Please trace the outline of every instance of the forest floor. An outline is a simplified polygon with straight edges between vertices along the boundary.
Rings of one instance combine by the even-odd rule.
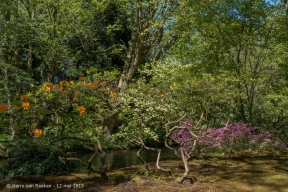
[[[234,157],[228,158],[223,157],[195,158],[189,161],[190,171],[188,178],[183,184],[179,184],[172,178],[165,173],[157,170],[154,164],[149,164],[151,171],[149,176],[144,176],[145,170],[144,165],[140,165],[128,167],[108,172],[108,181],[102,181],[98,174],[90,173],[74,173],[69,175],[59,176],[44,176],[22,177],[15,177],[8,180],[4,180],[0,182],[0,191],[11,191],[15,192],[30,191],[63,191],[68,192],[72,191],[89,192],[104,191],[135,192],[139,191],[144,192],[163,191],[168,192],[183,191],[228,192],[232,191],[239,192],[243,191],[248,192],[274,192],[288,192],[288,150],[280,152],[264,152],[252,153],[244,152]],[[180,178],[184,174],[183,163],[179,160],[172,160],[160,162],[160,166],[173,169],[173,176]],[[39,188],[34,184],[46,184],[47,189]],[[81,184],[78,186],[84,188],[72,188],[74,184]],[[30,183],[30,186],[35,188],[28,188]],[[17,186],[22,188],[14,188]]]

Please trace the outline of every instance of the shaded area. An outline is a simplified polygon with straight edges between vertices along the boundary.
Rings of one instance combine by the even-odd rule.
[[[107,152],[105,157],[105,161],[108,166],[108,170],[113,170],[130,166],[134,165],[138,165],[142,164],[142,161],[138,158],[136,152],[137,154],[138,149],[135,149],[131,150],[117,150],[109,152]],[[157,151],[142,150],[141,152],[141,156],[147,163],[156,162],[157,156]],[[176,159],[176,157],[172,151],[165,148],[161,148],[162,151],[161,158],[162,161],[167,160]],[[98,168],[102,168],[98,165],[101,165],[99,154],[98,154],[92,162],[92,167]],[[85,154],[78,157],[83,161],[87,161],[90,158],[92,154]]]
[[[0,181],[0,191],[35,191],[37,190],[46,191],[123,191],[127,192],[131,191],[135,192],[140,191],[212,191],[260,191],[264,192],[277,191],[283,192],[288,191],[288,185],[287,181],[288,175],[288,150],[281,152],[268,152],[254,153],[244,152],[232,158],[217,157],[199,158],[195,158],[188,162],[191,170],[188,176],[189,179],[185,180],[183,185],[176,183],[175,179],[162,172],[157,170],[153,162],[148,164],[151,169],[151,176],[145,176],[145,167],[142,165],[135,165],[120,169],[114,170],[108,173],[108,181],[103,181],[97,174],[81,173],[63,176],[31,177],[18,177],[12,178],[6,181]],[[51,184],[55,187],[51,189],[12,189],[7,189],[7,184],[18,184],[41,183]],[[181,177],[184,169],[180,160],[168,160],[160,162],[163,167],[172,168],[175,178]],[[56,184],[78,184],[84,184],[84,188],[79,189],[57,188]]]

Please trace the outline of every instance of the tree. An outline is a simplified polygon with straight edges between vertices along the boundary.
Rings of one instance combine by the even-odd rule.
[[[140,64],[151,52],[154,48],[160,45],[163,40],[164,31],[164,27],[169,21],[167,20],[177,14],[176,9],[179,5],[177,1],[169,0],[159,1],[161,0],[151,1],[153,0],[143,1],[137,0],[139,1],[127,1],[127,5],[129,6],[131,22],[130,26],[132,30],[131,35],[131,39],[129,40],[128,47],[126,47],[126,57],[122,73],[117,87],[123,91],[125,87],[131,79],[135,74]],[[171,37],[166,43],[163,49],[167,49],[172,46],[176,39],[176,37]],[[150,61],[152,61],[159,58],[162,53],[162,50],[160,50],[160,54],[154,51],[154,58],[150,56]]]
[[[179,17],[178,23],[183,30],[182,38],[170,53],[175,51],[177,59],[197,65],[205,72],[210,72],[213,76],[218,77],[233,84],[234,89],[229,92],[234,95],[234,107],[230,106],[228,110],[231,111],[226,115],[233,114],[241,121],[254,124],[258,121],[259,112],[257,104],[260,95],[267,91],[264,84],[268,81],[267,75],[274,66],[270,65],[271,61],[272,50],[275,45],[275,38],[276,30],[275,26],[276,20],[274,16],[275,12],[279,11],[276,5],[267,2],[254,0],[255,1],[228,1],[222,0],[211,3],[210,1],[191,1],[188,4],[185,17]],[[188,14],[190,19],[186,19]],[[182,26],[191,26],[186,28]]]

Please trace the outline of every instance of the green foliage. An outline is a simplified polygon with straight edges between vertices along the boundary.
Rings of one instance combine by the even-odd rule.
[[[3,167],[2,170],[5,179],[15,176],[21,176],[44,175],[51,175],[68,173],[74,168],[76,164],[72,162],[68,162],[65,166],[58,158],[60,153],[57,147],[46,146],[42,146],[34,142],[30,143],[24,140],[25,141],[19,141],[16,146],[9,154],[9,159]]]
[[[288,141],[287,127],[288,107],[287,99],[288,92],[287,55],[282,53],[287,52],[287,19],[280,10],[278,4],[258,0],[248,1],[207,0],[183,1],[148,1],[116,0],[99,1],[95,0],[85,1],[81,0],[71,1],[64,0],[54,1],[4,1],[0,10],[0,31],[2,35],[0,42],[0,71],[4,74],[0,81],[0,104],[7,104],[8,110],[0,114],[0,132],[6,134],[0,144],[2,148],[10,149],[10,142],[6,147],[7,134],[13,134],[17,129],[23,135],[34,136],[30,126],[43,130],[42,136],[38,139],[30,137],[27,141],[39,140],[45,144],[61,137],[79,137],[81,141],[68,139],[57,142],[66,152],[84,151],[85,142],[95,144],[100,141],[103,149],[137,147],[143,142],[149,146],[162,145],[166,130],[162,127],[167,123],[178,119],[185,114],[197,119],[203,113],[203,119],[200,129],[219,126],[222,121],[242,122],[260,126],[263,132],[268,131],[279,140]],[[26,172],[30,174],[46,174],[42,165],[35,170],[26,164],[14,163],[10,173],[20,175]],[[102,129],[104,120],[112,114],[118,114],[119,119],[116,129],[108,139]],[[118,82],[124,75],[130,74],[127,88],[118,94]],[[25,101],[18,98],[25,93],[28,97],[30,106],[25,109],[23,105]],[[26,159],[31,163],[29,158],[35,158],[30,151],[30,146],[21,145],[30,152]],[[80,81],[75,83],[63,81],[77,79],[84,74]],[[46,82],[38,88],[35,81]],[[52,151],[51,159],[56,158],[56,152]],[[124,74],[119,70],[125,63]],[[16,153],[20,154],[20,148],[15,148]],[[61,84],[52,84],[55,80]],[[50,155],[42,153],[49,159]],[[134,64],[129,63],[133,58]],[[17,166],[22,168],[16,171]]]

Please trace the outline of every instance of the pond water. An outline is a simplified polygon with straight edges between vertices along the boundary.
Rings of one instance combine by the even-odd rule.
[[[132,150],[119,150],[111,151],[106,153],[105,161],[107,166],[108,166],[108,170],[112,170],[127,167],[132,165],[136,165],[143,164],[141,160],[137,157],[137,153],[138,149],[134,149]],[[147,163],[156,162],[158,153],[157,151],[146,150],[142,150],[140,154],[141,156]],[[176,159],[174,152],[165,148],[161,148],[161,154],[160,161],[167,160]],[[102,167],[99,154],[94,158],[94,159],[92,163],[92,168],[94,168],[101,169]],[[72,156],[70,157],[76,157],[80,158],[83,162],[87,163],[87,162],[91,157],[94,153],[88,153],[90,154],[86,154],[75,156],[70,155]],[[87,169],[79,163],[79,167],[76,168],[72,171],[79,172],[83,172],[87,171]],[[5,161],[4,159],[0,161],[0,168],[4,165]],[[2,177],[2,173],[0,173],[1,178]]]
[[[138,149],[134,149],[136,150],[117,150],[109,152],[106,153],[105,161],[108,167],[108,170],[110,170],[127,167],[132,165],[136,165],[143,164],[141,160],[137,157],[137,153]],[[157,151],[146,150],[142,150],[140,154],[141,156],[147,163],[156,162],[158,153]],[[164,148],[162,149],[161,150],[161,154],[160,161],[167,160],[176,159],[176,156],[175,156],[173,151]],[[98,154],[93,161],[92,163],[92,167],[95,168],[101,168],[101,164],[100,157]],[[94,154],[92,153],[90,154],[86,154],[78,156],[82,161],[87,162],[89,158]]]

